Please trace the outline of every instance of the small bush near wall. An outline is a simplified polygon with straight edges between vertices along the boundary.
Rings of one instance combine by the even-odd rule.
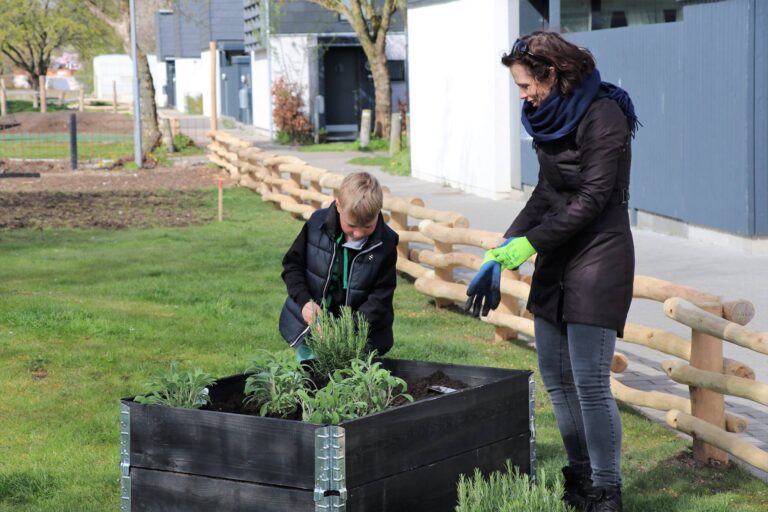
[[[185,109],[188,114],[197,115],[203,115],[203,100],[202,95],[197,95],[193,96],[189,95],[185,95]]]
[[[304,110],[304,103],[299,85],[280,78],[273,84],[272,93],[274,101],[273,116],[278,132],[277,141],[284,144],[291,143],[305,144],[312,141],[312,126]]]

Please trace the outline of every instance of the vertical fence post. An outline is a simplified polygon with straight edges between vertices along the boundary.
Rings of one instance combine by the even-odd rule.
[[[690,365],[695,368],[707,371],[721,373],[723,368],[723,340],[696,330],[692,329],[690,360]],[[708,422],[724,430],[725,426],[724,399],[723,395],[706,389],[693,386],[689,386],[691,399],[691,409],[692,415]],[[707,464],[713,461],[723,463],[728,462],[728,456],[726,452],[704,442],[694,436],[693,445],[694,460]],[[717,303],[698,305],[703,309],[717,316],[723,316],[722,304]]]
[[[454,282],[453,267],[435,267],[434,272],[436,279],[448,282]],[[441,242],[435,240],[435,252],[437,255],[446,254],[453,252],[453,244]],[[454,301],[447,299],[436,298],[435,303],[438,308],[445,307],[453,304]]]
[[[112,84],[113,88],[113,113],[117,113],[118,109],[118,105],[117,107],[118,102],[117,91],[116,81],[113,80]]]
[[[0,115],[4,116],[7,115],[7,98],[5,84],[5,80],[2,78],[0,78]]]
[[[83,86],[81,84],[79,91],[79,97],[78,101],[79,105],[79,112],[84,112],[85,91]]]
[[[372,113],[370,109],[363,109],[361,116],[360,141],[360,148],[366,148],[370,145],[371,127]]]
[[[217,62],[218,58],[217,45],[217,41],[211,41],[209,46],[210,50],[211,65],[210,74],[211,98],[211,122],[210,129],[215,132],[218,128],[217,109]]]
[[[174,153],[175,149],[174,144],[170,121],[167,117],[160,118],[160,129],[162,137],[163,145],[165,145],[167,153]]]
[[[389,155],[393,155],[401,151],[401,113],[391,113],[390,132]]]
[[[47,106],[46,89],[45,76],[41,76],[39,79],[40,103],[40,113],[47,113]]]
[[[77,128],[76,113],[69,113],[69,130],[70,152],[70,166],[73,171],[77,169],[78,164],[77,141]]]
[[[408,227],[407,220],[409,216],[405,213],[390,210],[390,217],[389,224],[392,229],[396,231],[407,231]],[[407,260],[410,259],[409,250],[409,244],[401,239],[398,244],[397,251],[398,259],[403,259]]]
[[[59,102],[59,106],[63,108],[65,104],[66,96],[66,90],[61,89],[63,90],[60,91]]]

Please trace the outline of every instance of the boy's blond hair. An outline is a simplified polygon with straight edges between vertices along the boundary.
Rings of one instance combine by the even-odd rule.
[[[383,193],[378,180],[367,172],[359,172],[345,176],[340,186],[337,199],[347,215],[355,222],[360,225],[366,225],[375,220],[382,208],[383,202]]]

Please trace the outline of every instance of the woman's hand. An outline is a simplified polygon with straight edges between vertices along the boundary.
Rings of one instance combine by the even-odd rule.
[[[514,238],[510,243],[492,250],[491,252],[495,261],[499,262],[502,266],[508,269],[515,270],[529,258],[538,252],[530,243],[526,237]]]

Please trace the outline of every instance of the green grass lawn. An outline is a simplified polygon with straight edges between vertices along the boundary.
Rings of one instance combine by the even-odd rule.
[[[238,189],[225,191],[226,221],[185,228],[124,231],[48,230],[0,231],[0,384],[5,398],[0,401],[0,511],[106,511],[119,509],[119,398],[143,392],[147,378],[176,359],[182,368],[199,367],[218,376],[239,373],[257,348],[282,349],[286,346],[278,334],[277,320],[285,292],[280,276],[280,258],[302,225],[249,191]],[[710,512],[763,511],[768,509],[768,486],[736,468],[694,469],[676,462],[675,456],[690,444],[623,407],[625,510],[641,512]],[[438,310],[406,280],[400,279],[396,296],[395,348],[389,355],[400,358],[529,369],[535,368],[535,354],[522,342],[493,343],[493,327],[452,310]],[[548,401],[539,380],[537,384],[537,448],[539,464],[552,476],[564,462],[564,454]],[[210,209],[215,209],[216,193],[210,190]]]
[[[7,110],[8,114],[27,112],[39,112],[40,110],[39,105],[37,108],[33,107],[32,101],[22,100],[9,100],[7,103]],[[62,106],[57,102],[59,101],[58,97],[47,97],[46,110],[50,112],[57,111],[66,111],[70,109],[66,106]],[[68,101],[72,101],[71,96]]]
[[[369,146],[361,148],[359,139],[352,142],[329,142],[317,144],[312,144],[304,145],[299,147],[299,152],[343,152],[362,151],[366,152],[371,151],[387,151],[389,147],[389,141],[385,139],[375,137],[370,140]]]
[[[27,159],[45,159],[68,160],[70,156],[70,148],[69,135],[62,133],[43,134],[39,133],[25,134],[4,134],[0,131],[0,158]],[[133,135],[83,133],[78,135],[78,160],[107,159],[111,160],[133,155]]]
[[[357,157],[350,160],[349,164],[369,166],[379,166],[381,170],[390,174],[401,176],[410,176],[411,172],[410,165],[410,149],[407,148],[391,156],[385,155],[366,157]]]

